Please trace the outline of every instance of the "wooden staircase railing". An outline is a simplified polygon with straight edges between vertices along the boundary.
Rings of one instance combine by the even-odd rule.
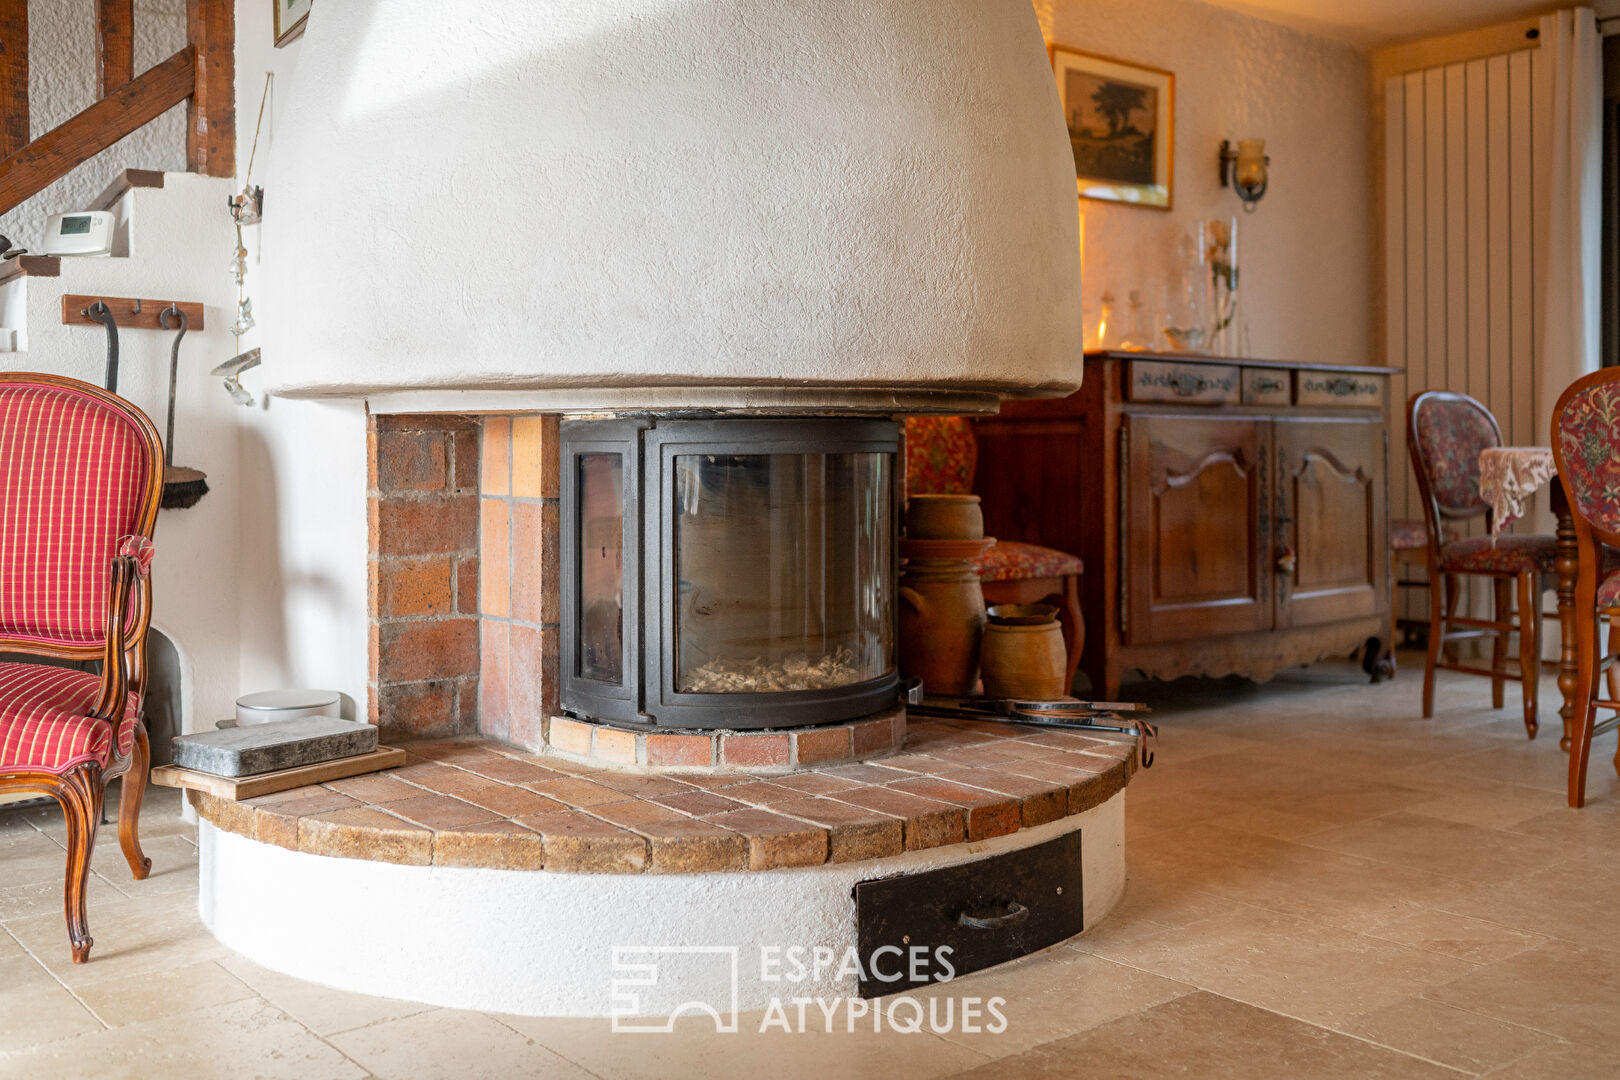
[[[137,77],[133,71],[133,0],[96,0],[98,101],[37,139],[29,140],[27,0],[0,0],[0,213],[7,213],[77,166],[142,127],[181,101],[187,101],[187,169],[212,176],[234,176],[234,0],[187,0],[188,46]]]

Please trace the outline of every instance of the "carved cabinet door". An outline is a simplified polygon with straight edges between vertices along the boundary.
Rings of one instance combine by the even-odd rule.
[[[1273,426],[1276,481],[1273,540],[1277,573],[1277,627],[1307,626],[1385,612],[1388,601],[1388,572],[1385,434],[1379,418],[1276,419]]]
[[[1201,417],[1182,413],[1129,413],[1124,419],[1119,566],[1121,571],[1121,624],[1127,643],[1164,642],[1269,629],[1273,622],[1261,522],[1268,490],[1269,421],[1254,417]]]

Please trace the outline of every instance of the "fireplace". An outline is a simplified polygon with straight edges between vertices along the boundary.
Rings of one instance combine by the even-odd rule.
[[[898,424],[889,419],[652,418],[572,421],[561,425],[562,523],[561,707],[580,718],[641,726],[720,729],[775,728],[840,722],[879,712],[897,700],[895,613]]]

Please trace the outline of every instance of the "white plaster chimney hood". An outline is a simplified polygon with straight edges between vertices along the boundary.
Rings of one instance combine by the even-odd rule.
[[[1077,203],[1068,143],[1037,20],[1028,0],[350,0],[316,5],[275,137],[264,227],[264,372],[271,391],[300,397],[475,392],[487,397],[623,400],[739,404],[859,395],[972,397],[1064,393],[1081,374]]]

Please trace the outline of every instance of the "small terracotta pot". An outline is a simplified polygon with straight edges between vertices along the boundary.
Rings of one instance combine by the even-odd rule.
[[[992,622],[984,629],[980,654],[984,693],[986,697],[1052,700],[1065,696],[1066,653],[1060,624],[1055,619],[1035,624],[1009,624]]]
[[[979,497],[975,495],[949,494],[919,494],[910,496],[907,503],[906,518],[907,536],[912,539],[938,540],[945,539],[978,539],[984,536],[984,523]]]

